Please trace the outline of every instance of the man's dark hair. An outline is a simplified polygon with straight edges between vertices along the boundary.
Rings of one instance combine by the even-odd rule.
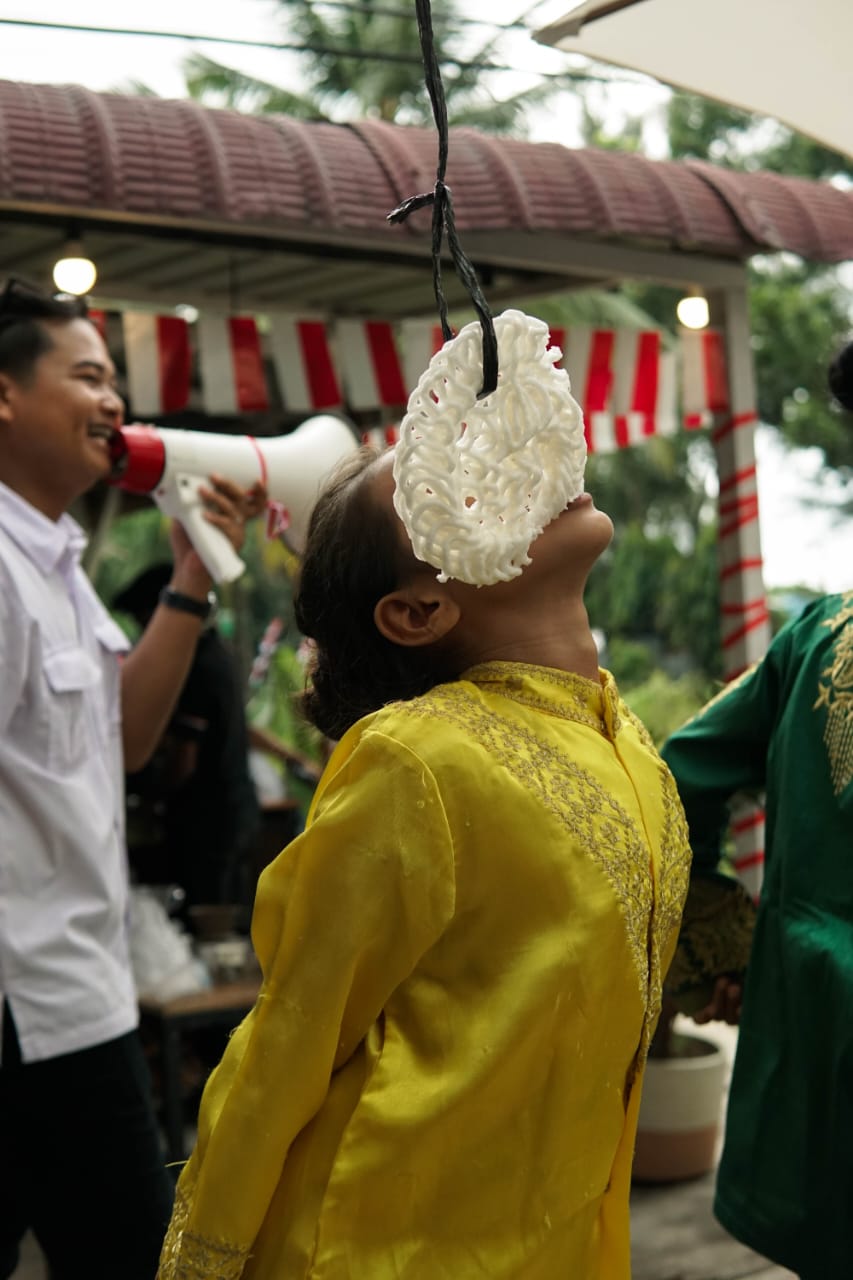
[[[355,721],[392,701],[411,698],[454,676],[443,653],[434,645],[412,648],[397,646],[382,635],[374,622],[374,607],[382,597],[401,585],[411,570],[393,513],[382,507],[363,480],[365,471],[380,455],[366,447],[342,465],[317,502],[311,518],[295,600],[295,617],[300,633],[316,642],[316,655],[309,688],[303,699],[304,714],[327,736],[337,740]]]
[[[52,296],[19,279],[9,278],[0,294],[0,371],[22,381],[29,378],[38,359],[54,347],[50,329],[53,324],[87,317],[88,309],[84,299],[67,295]]]

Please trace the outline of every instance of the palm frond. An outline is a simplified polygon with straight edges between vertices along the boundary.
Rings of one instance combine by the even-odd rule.
[[[274,113],[290,115],[301,119],[324,120],[328,119],[315,98],[295,93],[217,62],[201,54],[192,54],[184,61],[183,68],[189,96],[197,100],[239,110],[264,114]]]

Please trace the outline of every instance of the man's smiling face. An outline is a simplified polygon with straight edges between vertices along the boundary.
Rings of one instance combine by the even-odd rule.
[[[98,332],[88,320],[77,318],[67,321],[41,321],[52,342],[51,348],[37,359],[28,375],[17,377],[0,372],[0,438],[1,442],[0,479],[49,517],[57,519],[74,500],[111,472],[110,436],[121,424],[125,407],[115,388],[115,369]]]

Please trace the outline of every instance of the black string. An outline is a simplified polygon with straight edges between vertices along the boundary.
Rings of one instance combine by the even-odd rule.
[[[448,319],[448,306],[443,292],[441,273],[441,248],[445,233],[455,271],[469,294],[480,321],[483,335],[483,384],[478,399],[491,394],[497,386],[498,370],[498,350],[492,315],[478,282],[474,268],[462,249],[456,228],[451,191],[444,181],[448,156],[448,122],[446,102],[432,31],[430,0],[415,0],[415,5],[427,87],[438,132],[439,148],[436,182],[433,191],[414,196],[402,202],[386,219],[393,224],[401,223],[414,211],[432,204],[432,263],[433,285],[444,341],[454,337]]]

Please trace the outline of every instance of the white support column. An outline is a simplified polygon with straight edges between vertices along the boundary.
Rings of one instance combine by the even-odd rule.
[[[733,680],[762,657],[771,639],[770,622],[763,580],[755,447],[757,403],[751,348],[746,281],[742,287],[729,287],[714,294],[710,300],[712,321],[723,330],[729,393],[729,412],[718,417],[713,433],[720,488],[718,509],[720,597],[724,679]],[[735,846],[734,863],[740,879],[756,898],[760,892],[764,859],[764,812],[754,801],[738,798],[732,807],[731,827]]]

